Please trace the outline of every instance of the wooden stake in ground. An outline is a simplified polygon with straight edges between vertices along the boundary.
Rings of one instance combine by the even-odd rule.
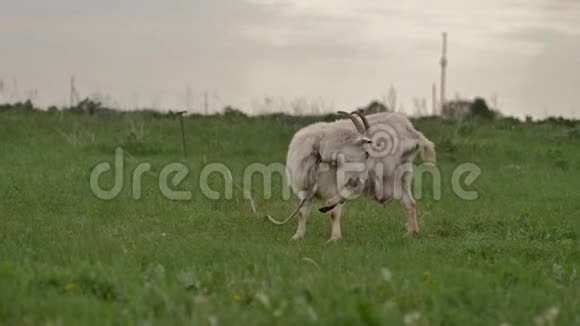
[[[180,119],[181,132],[183,149],[184,159],[187,159],[186,142],[184,126],[183,118],[183,114],[184,114],[188,111],[180,111],[175,113],[178,115],[179,115]]]

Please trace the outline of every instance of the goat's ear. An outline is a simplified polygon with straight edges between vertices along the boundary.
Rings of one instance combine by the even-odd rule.
[[[358,140],[358,144],[361,145],[369,144],[373,143],[373,141],[367,137],[363,137]]]

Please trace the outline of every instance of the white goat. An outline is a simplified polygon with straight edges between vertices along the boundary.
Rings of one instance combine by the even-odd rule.
[[[285,220],[281,222],[277,221],[270,216],[267,217],[275,224],[285,224],[298,213],[298,228],[292,239],[297,240],[304,236],[306,222],[312,200],[316,198],[331,205],[330,212],[332,220],[332,235],[330,240],[337,240],[341,238],[340,223],[340,212],[342,205],[334,204],[362,193],[367,178],[369,174],[367,165],[368,157],[365,147],[371,140],[366,136],[364,127],[359,120],[351,114],[344,112],[338,113],[349,118],[354,123],[340,121],[316,123],[303,128],[296,133],[290,143],[287,158],[287,175],[290,185],[301,201],[293,213]],[[348,181],[342,181],[337,178],[338,174],[347,175]]]
[[[424,162],[436,163],[435,145],[420,132],[416,130],[405,115],[397,113],[376,113],[362,118],[368,128],[367,133],[373,142],[369,147],[370,158],[369,181],[366,186],[367,194],[385,206],[394,199],[400,201],[407,214],[407,227],[409,235],[416,235],[419,231],[419,227],[416,214],[416,203],[412,193],[411,183],[413,179],[413,161],[419,152]]]
[[[332,224],[331,242],[341,238],[340,218],[343,205],[346,200],[354,197],[364,191],[375,200],[385,205],[396,199],[400,201],[407,214],[408,220],[407,226],[409,235],[416,235],[419,231],[416,213],[416,205],[411,190],[411,183],[413,175],[412,163],[417,153],[421,153],[423,160],[427,162],[435,162],[435,145],[416,130],[404,115],[396,113],[377,113],[366,117],[358,112],[352,112],[360,117],[360,122],[351,113],[339,112],[351,119],[356,129],[347,121],[341,120],[330,123],[318,123],[306,127],[296,133],[290,144],[287,161],[288,178],[293,189],[301,200],[300,205],[285,221],[279,222],[268,216],[271,221],[277,224],[285,224],[299,211],[298,229],[292,239],[299,239],[304,236],[307,217],[312,199],[317,198],[325,201],[325,207],[321,208],[320,212],[330,212]],[[348,163],[359,162],[356,166]]]

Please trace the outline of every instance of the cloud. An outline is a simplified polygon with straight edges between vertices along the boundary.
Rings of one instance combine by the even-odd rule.
[[[505,37],[518,41],[539,44],[543,45],[547,45],[565,39],[580,38],[580,33],[575,33],[568,31],[556,28],[544,26],[532,26],[525,28],[521,28],[504,34]]]
[[[534,104],[527,98],[544,96],[538,90],[541,83],[532,81],[551,79],[555,86],[545,98],[563,97],[568,101],[575,96],[565,87],[574,81],[573,70],[564,64],[576,63],[580,55],[576,46],[580,25],[577,0],[491,0],[484,2],[457,0],[441,0],[435,5],[426,5],[424,1],[387,2],[376,0],[256,0],[172,1],[134,0],[122,1],[104,0],[99,2],[58,0],[43,2],[23,0],[0,3],[0,49],[5,67],[0,78],[14,77],[38,89],[46,104],[65,96],[67,77],[74,72],[84,94],[100,90],[131,104],[133,95],[138,92],[144,100],[159,96],[164,106],[183,105],[183,93],[188,84],[198,100],[206,89],[219,93],[224,101],[243,107],[265,95],[290,97],[303,96],[325,99],[342,107],[352,107],[383,95],[392,82],[398,88],[400,101],[410,103],[413,96],[430,97],[431,83],[438,79],[441,31],[449,31],[449,90],[468,96],[496,93],[505,99],[507,110],[522,112]]]

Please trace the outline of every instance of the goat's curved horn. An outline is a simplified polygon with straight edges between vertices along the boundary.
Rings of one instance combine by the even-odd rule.
[[[364,115],[364,114],[359,111],[353,111],[352,114],[357,114],[355,115],[359,116],[363,123],[365,128],[365,131],[368,131],[370,127],[370,125],[367,119]]]
[[[360,134],[364,134],[365,132],[365,127],[362,125],[361,124],[359,120],[351,114],[347,112],[343,111],[338,111],[337,114],[348,118],[353,122]]]

